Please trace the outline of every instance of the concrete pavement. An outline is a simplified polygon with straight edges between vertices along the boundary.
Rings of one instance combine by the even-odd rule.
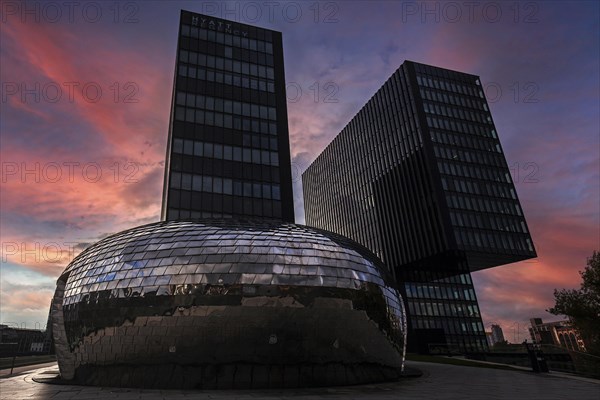
[[[18,366],[14,367],[11,374],[11,368],[1,369],[0,372],[0,377],[8,377],[9,375],[16,375],[46,367],[56,366],[56,361],[45,363],[30,365],[22,366]]]
[[[8,400],[25,399],[74,399],[81,400],[104,399],[224,399],[255,400],[266,399],[270,400],[285,399],[306,400],[329,399],[395,399],[409,400],[414,399],[482,399],[491,400],[502,399],[529,400],[533,399],[556,400],[572,399],[585,400],[598,400],[600,391],[600,381],[589,380],[583,381],[561,374],[535,374],[530,372],[471,367],[409,361],[406,365],[423,371],[423,376],[416,378],[404,378],[397,382],[355,386],[327,388],[227,391],[177,391],[122,388],[90,387],[41,383],[35,382],[56,376],[57,369],[55,365],[42,367],[9,377],[0,378],[0,398]]]

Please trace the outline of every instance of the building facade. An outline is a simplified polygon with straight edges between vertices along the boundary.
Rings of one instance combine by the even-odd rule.
[[[492,324],[491,327],[491,339],[492,345],[494,345],[498,343],[501,343],[505,341],[505,339],[502,328],[498,325],[496,324]]]
[[[282,39],[282,33],[182,10],[179,29],[163,194],[162,220],[216,217],[253,217],[281,219],[292,223],[294,219]]]
[[[52,351],[51,343],[46,331],[36,329],[16,328],[1,324],[0,327],[0,357],[11,357],[17,355],[25,355],[48,354]]]
[[[479,78],[473,75],[406,61],[387,81],[316,159],[302,175],[306,224],[344,235],[366,246],[381,258],[402,287],[409,314],[409,350],[426,352],[429,346],[440,344],[466,351],[487,350],[487,343],[470,272],[535,257],[535,251]]]
[[[554,345],[577,351],[585,352],[586,350],[585,344],[580,335],[577,329],[574,328],[569,321],[557,321],[544,323],[541,318],[530,318],[531,327],[529,329],[530,335],[534,343]]]
[[[162,217],[167,220],[137,227],[104,238],[80,253],[59,276],[49,317],[61,378],[78,384],[154,388],[263,388],[346,385],[396,379],[402,375],[406,345],[406,313],[400,293],[382,262],[364,246],[332,232],[294,224],[281,37],[280,33],[182,11],[168,146]]]

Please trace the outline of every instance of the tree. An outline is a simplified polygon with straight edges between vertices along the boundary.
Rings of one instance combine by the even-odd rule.
[[[556,315],[563,315],[568,317],[573,325],[579,332],[586,345],[586,349],[593,354],[600,355],[600,251],[594,251],[592,256],[587,261],[587,265],[584,271],[580,271],[582,281],[580,289],[568,289],[554,290],[555,306],[546,311]]]

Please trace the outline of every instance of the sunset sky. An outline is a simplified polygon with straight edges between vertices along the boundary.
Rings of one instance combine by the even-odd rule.
[[[553,305],[553,288],[577,288],[587,257],[600,247],[599,7],[597,2],[371,2],[227,2],[79,2],[72,9],[63,2],[29,2],[26,10],[21,2],[3,1],[1,12],[1,144],[2,185],[0,207],[2,255],[0,313],[1,323],[44,327],[56,279],[74,255],[101,238],[124,229],[159,220],[161,195],[180,8],[283,31],[296,222],[304,223],[300,175],[405,59],[480,75],[539,257],[535,260],[508,265],[472,274],[487,330],[492,322],[502,324],[507,340],[524,340],[528,318],[558,319],[543,311]]]

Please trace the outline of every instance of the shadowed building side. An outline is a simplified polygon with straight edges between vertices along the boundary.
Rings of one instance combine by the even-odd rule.
[[[307,224],[344,235],[366,246],[382,259],[403,289],[409,315],[409,349],[427,352],[429,347],[439,345],[466,351],[487,350],[487,344],[470,272],[527,259],[536,255],[478,76],[406,61],[387,81],[315,160],[303,175],[304,202]],[[338,207],[342,200],[350,207]]]
[[[181,10],[166,161],[161,220],[200,218],[256,217],[278,219],[294,223],[294,216],[282,36],[279,32]]]

